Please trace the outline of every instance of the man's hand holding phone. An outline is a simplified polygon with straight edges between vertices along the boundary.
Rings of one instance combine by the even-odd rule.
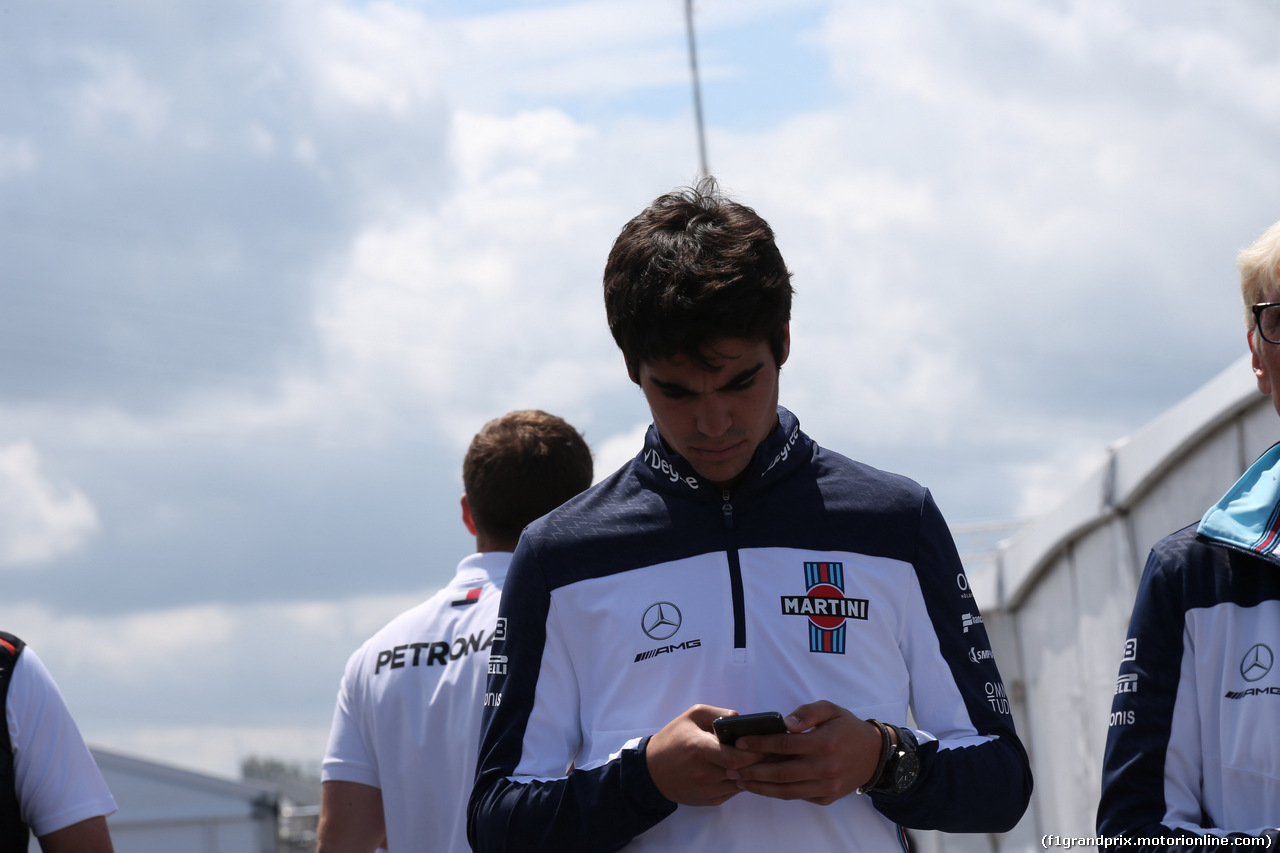
[[[741,789],[765,796],[783,799],[803,799],[819,805],[827,805],[847,795],[870,780],[875,773],[882,749],[881,736],[877,728],[846,709],[824,700],[800,706],[788,717],[791,734],[784,738],[775,734],[746,736],[738,742],[738,749],[768,754],[768,759],[735,769]]]
[[[733,740],[750,733],[734,727],[754,728],[762,724],[757,715],[737,715],[733,710],[705,705],[694,705],[650,738],[645,749],[646,762],[651,778],[661,794],[671,801],[687,805],[718,805],[741,792],[739,771],[765,759],[766,755],[725,744],[716,732],[716,720],[740,720],[736,723],[719,723]],[[777,721],[764,724],[770,731],[777,731]],[[780,731],[786,732],[785,723]]]

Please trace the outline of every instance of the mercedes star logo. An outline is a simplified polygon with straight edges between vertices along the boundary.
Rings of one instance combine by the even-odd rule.
[[[645,634],[655,640],[664,640],[672,636],[679,630],[682,620],[682,616],[678,607],[672,603],[663,601],[653,604],[647,608],[642,618],[642,628]]]
[[[1273,652],[1267,645],[1259,643],[1250,648],[1243,658],[1240,667],[1241,674],[1248,682],[1255,682],[1266,676],[1272,667],[1274,660]]]

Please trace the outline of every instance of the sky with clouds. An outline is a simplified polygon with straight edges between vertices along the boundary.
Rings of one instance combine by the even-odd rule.
[[[679,0],[535,0],[7,2],[0,0],[0,579],[0,625],[30,641],[56,676],[92,744],[231,776],[248,753],[319,762],[345,657],[368,633],[439,586],[471,546],[458,515],[461,453],[482,422],[515,407],[545,408],[584,430],[603,474],[633,454],[648,414],[607,333],[598,288],[605,255],[620,226],[654,197],[695,177],[698,165],[683,5]],[[699,0],[695,5],[709,164],[725,189],[769,219],[794,275],[793,345],[780,396],[821,444],[928,484],[953,524],[1025,517],[1050,509],[1113,440],[1130,433],[1222,370],[1244,351],[1233,256],[1280,215],[1280,11],[1267,2],[1170,0]]]

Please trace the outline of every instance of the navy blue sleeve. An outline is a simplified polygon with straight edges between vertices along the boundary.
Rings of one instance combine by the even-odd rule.
[[[1015,731],[1007,697],[986,634],[981,615],[970,590],[950,532],[931,497],[926,493],[921,509],[917,551],[913,560],[927,615],[916,631],[923,636],[919,645],[935,658],[940,651],[945,675],[930,683],[915,669],[931,662],[921,653],[908,654],[909,667],[917,655],[922,661],[911,671],[913,711],[918,728],[929,733],[948,731],[920,745],[920,774],[916,784],[902,795],[871,794],[878,810],[897,823],[906,827],[954,832],[1003,832],[1013,828],[1027,809],[1033,787],[1029,759]],[[964,708],[955,708],[956,690]]]
[[[476,853],[522,853],[526,851],[614,851],[673,812],[677,805],[661,796],[650,777],[644,753],[648,738],[598,768],[568,770],[578,738],[576,700],[569,689],[555,689],[570,680],[555,677],[557,665],[569,666],[548,648],[547,620],[551,599],[531,545],[522,537],[508,574],[500,610],[500,639],[493,644],[476,779],[468,807],[468,840]],[[559,754],[531,755],[525,732],[534,713],[553,719],[558,730],[553,736],[539,731],[537,741],[541,750],[553,749]],[[535,696],[543,705],[535,709]]]

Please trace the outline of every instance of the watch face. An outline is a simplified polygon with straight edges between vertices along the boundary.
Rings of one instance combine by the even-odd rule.
[[[918,758],[914,752],[906,752],[899,756],[896,769],[895,778],[895,788],[899,793],[906,790],[916,779],[919,765]]]

